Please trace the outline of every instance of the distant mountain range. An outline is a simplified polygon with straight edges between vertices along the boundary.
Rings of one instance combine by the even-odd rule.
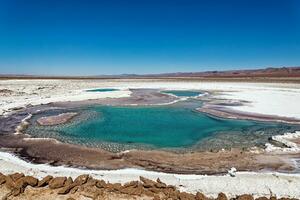
[[[142,76],[151,77],[213,77],[211,78],[226,77],[300,77],[300,67],[283,67],[281,68],[267,68],[263,69],[243,70],[239,70],[221,71],[217,71],[195,72],[180,72],[174,73],[154,74],[144,75]]]
[[[141,75],[137,74],[131,74],[109,75],[87,76],[41,76],[37,75],[7,74],[0,74],[0,78],[58,78],[95,78],[93,79],[102,78],[177,78],[184,77],[189,78],[187,77],[195,78],[199,77],[200,78],[236,78],[259,77],[300,77],[300,67],[282,67],[280,68],[266,68],[262,69],[240,70],[218,71],[192,72],[180,72],[172,73],[150,74],[145,74]]]

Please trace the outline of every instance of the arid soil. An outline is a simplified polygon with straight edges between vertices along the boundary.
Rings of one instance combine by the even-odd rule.
[[[287,158],[298,155],[274,155],[261,152],[259,154],[248,151],[233,149],[229,151],[209,152],[194,152],[181,154],[163,151],[148,151],[134,150],[122,153],[112,153],[101,149],[81,147],[82,146],[60,143],[53,140],[20,139],[20,136],[1,136],[0,141],[0,146],[8,148],[23,157],[34,163],[48,163],[52,165],[64,165],[76,167],[86,167],[92,169],[117,169],[130,167],[172,173],[181,173],[185,174],[189,173],[198,174],[213,174],[226,173],[233,165],[240,171],[255,171],[271,169],[278,171],[293,171],[295,166],[291,163],[287,161]]]

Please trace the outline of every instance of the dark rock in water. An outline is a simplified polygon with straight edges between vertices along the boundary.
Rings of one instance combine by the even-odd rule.
[[[40,181],[39,180],[38,187],[43,187],[49,184],[49,183],[53,178],[53,176],[49,175],[45,177]]]
[[[16,111],[24,109],[24,107],[16,107],[9,109],[12,111]]]
[[[66,177],[55,177],[57,178],[53,178],[49,183],[49,188],[51,189],[55,189],[63,187],[67,179]]]
[[[272,139],[272,137],[269,137],[268,139],[269,143],[270,143],[275,146],[282,148],[287,148],[288,146],[278,141]]]

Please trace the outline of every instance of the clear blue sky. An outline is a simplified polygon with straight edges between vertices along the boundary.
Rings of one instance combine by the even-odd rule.
[[[0,73],[67,75],[88,75],[134,73],[151,73],[189,71],[220,70],[277,66],[300,66],[300,0],[294,0],[160,0],[97,0],[0,0]]]

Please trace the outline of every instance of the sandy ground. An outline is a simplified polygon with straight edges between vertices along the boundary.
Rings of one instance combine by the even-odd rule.
[[[183,89],[204,90],[212,93],[216,99],[223,99],[233,102],[243,102],[243,104],[236,106],[231,106],[230,109],[251,113],[276,116],[296,119],[300,119],[300,112],[298,108],[300,100],[300,88],[299,84],[287,83],[271,83],[217,82],[183,81],[147,80],[39,80],[0,80],[0,114],[7,114],[15,109],[15,107],[23,107],[29,104],[35,105],[44,104],[51,102],[70,101],[76,101],[103,98],[129,97],[130,93],[129,88],[148,88],[171,89]],[[80,174],[89,173],[93,176],[113,182],[120,182],[122,183],[137,179],[140,174],[152,179],[159,177],[165,182],[179,187],[181,190],[195,193],[196,191],[202,192],[210,196],[215,196],[220,192],[224,192],[230,196],[247,193],[259,196],[269,196],[273,194],[280,196],[300,198],[300,174],[259,173],[245,172],[238,172],[235,177],[227,176],[210,176],[169,174],[132,169],[105,171],[88,171],[77,169],[62,167],[52,167],[45,165],[36,165],[25,162],[7,153],[0,152],[0,172],[9,173],[18,171],[37,176],[42,177],[48,174],[70,176],[74,177]],[[110,87],[119,88],[120,91],[98,93],[86,92],[85,89],[102,88],[112,88]]]

